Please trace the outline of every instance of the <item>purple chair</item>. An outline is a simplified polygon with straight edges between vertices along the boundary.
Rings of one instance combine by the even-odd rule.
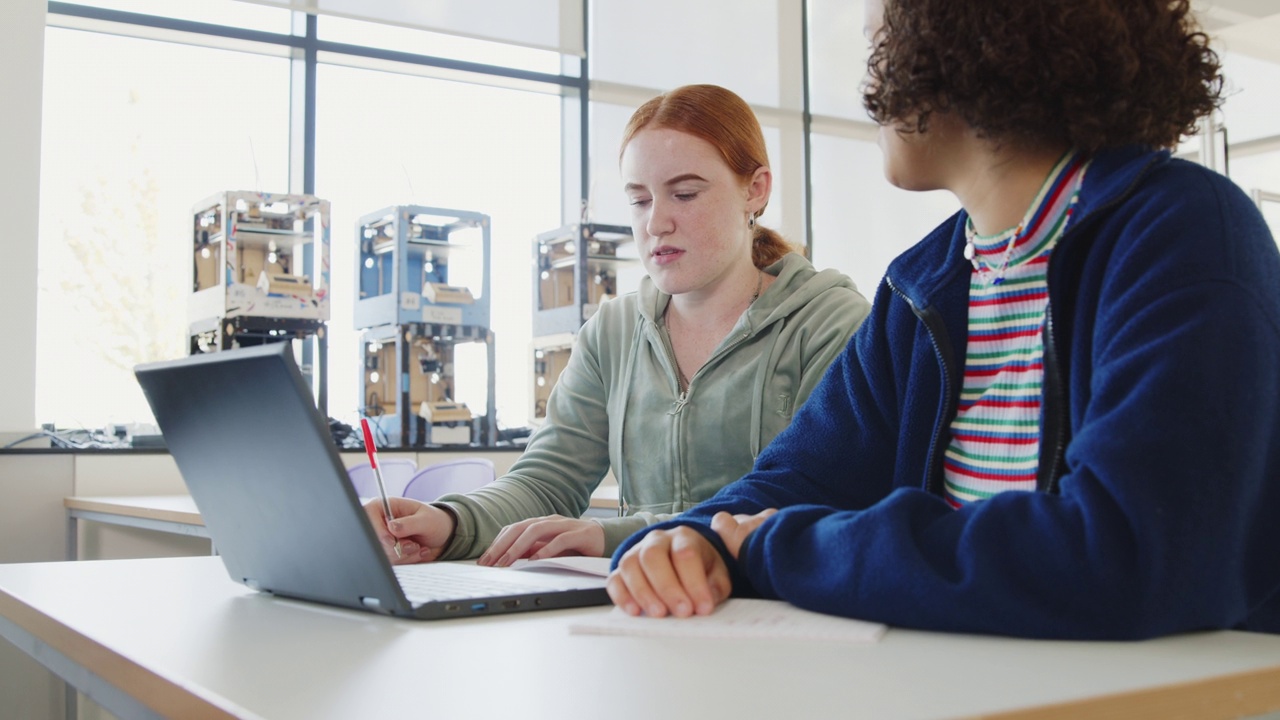
[[[388,458],[379,461],[388,497],[402,496],[406,486],[417,470],[416,464],[412,459]],[[367,499],[379,497],[375,473],[368,461],[348,467],[348,474],[358,497]]]
[[[403,496],[425,502],[431,502],[446,494],[467,492],[492,482],[497,475],[492,461],[481,458],[466,458],[430,465],[418,471],[403,489]]]

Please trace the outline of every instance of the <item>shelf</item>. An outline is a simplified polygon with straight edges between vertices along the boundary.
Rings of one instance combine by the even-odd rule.
[[[639,262],[639,258],[629,257],[622,257],[602,255],[589,255],[587,258],[588,267],[597,266],[608,266],[615,267],[623,265],[630,265]],[[571,268],[575,266],[577,262],[577,258],[573,257],[565,257],[554,260],[550,263],[550,267],[554,269]]]
[[[420,247],[429,249],[438,257],[447,258],[452,254],[458,252],[467,253],[477,251],[476,247],[471,243],[466,243],[452,242],[437,240],[416,240],[410,237],[407,241],[408,246]]]
[[[314,234],[310,232],[278,231],[267,231],[257,228],[249,230],[237,228],[236,235],[237,241],[242,244],[259,245],[268,245],[273,242],[278,245],[308,244],[314,241]],[[289,239],[289,242],[282,243],[281,238]]]
[[[247,223],[239,220],[236,224],[237,233],[249,232],[272,235],[311,235],[312,233],[305,231],[286,230],[278,228],[260,227],[253,223]]]

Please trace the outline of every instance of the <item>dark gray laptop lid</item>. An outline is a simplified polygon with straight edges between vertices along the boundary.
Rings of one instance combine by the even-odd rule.
[[[333,443],[326,419],[318,412],[309,389],[292,356],[291,343],[284,342],[138,366],[135,372],[161,431],[231,577],[254,588],[288,596],[351,607],[408,613],[408,604],[366,518]]]

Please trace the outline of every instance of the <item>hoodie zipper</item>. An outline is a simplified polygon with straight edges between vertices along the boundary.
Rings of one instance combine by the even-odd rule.
[[[672,410],[668,411],[668,415],[679,415],[682,410],[688,403],[694,381],[705,369],[729,353],[751,337],[751,332],[748,330],[736,335],[732,342],[710,357],[698,371],[690,378],[688,387],[681,390],[680,379],[680,369],[675,357],[669,334],[664,327],[660,335],[667,358],[676,376],[676,387],[678,391],[678,396]]]
[[[1064,459],[1068,436],[1067,390],[1061,374],[1053,316],[1052,268],[1066,245],[1067,238],[1077,234],[1102,213],[1118,205],[1129,196],[1157,161],[1153,157],[1134,177],[1130,184],[1105,203],[1081,217],[1079,223],[1066,229],[1046,268],[1046,290],[1047,296],[1044,328],[1042,333],[1043,360],[1045,371],[1044,404],[1045,408],[1040,447],[1040,460],[1037,472],[1037,491],[1057,493],[1059,479],[1064,473]]]
[[[940,315],[933,308],[920,308],[904,293],[898,289],[890,277],[886,275],[885,281],[892,292],[907,302],[913,313],[924,325],[942,369],[942,403],[931,439],[924,481],[924,489],[933,494],[943,496],[943,454],[940,450],[940,437],[944,426],[953,413],[955,403],[952,399],[959,395],[951,389],[956,383],[951,359],[953,352]]]
[[[682,390],[679,365],[676,360],[669,333],[663,324],[659,333],[665,353],[675,376],[678,395],[672,409],[666,415],[673,417],[673,435],[677,438],[676,469],[676,476],[680,486],[679,491],[675,495],[683,506],[686,498],[685,488],[687,484],[683,448],[683,444],[679,442],[682,432],[682,410],[689,403],[693,385],[697,377],[702,374],[703,370],[729,353],[751,337],[750,327],[742,332],[737,334],[732,342],[710,357],[689,380],[688,386]]]

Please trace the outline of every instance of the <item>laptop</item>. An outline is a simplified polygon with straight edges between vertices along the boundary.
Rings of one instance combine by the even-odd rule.
[[[428,563],[393,567],[385,555],[338,454],[325,417],[318,412],[308,386],[294,360],[291,343],[281,342],[137,366],[135,373],[175,461],[231,578],[259,592],[408,618],[435,619],[607,604],[604,578],[576,573],[489,568],[467,563]]]

